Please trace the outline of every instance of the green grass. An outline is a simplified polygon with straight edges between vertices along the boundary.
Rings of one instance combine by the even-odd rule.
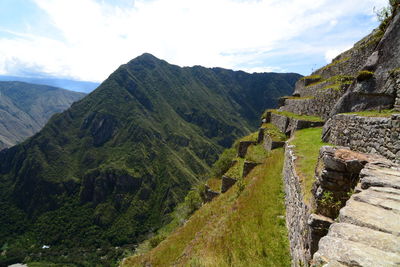
[[[266,129],[266,134],[267,134],[271,137],[273,141],[285,141],[287,140],[287,136],[278,129],[274,124],[270,123],[265,123],[261,126]]]
[[[325,70],[330,68],[338,64],[343,63],[349,60],[351,58],[349,57],[345,57],[345,58],[334,61],[331,63],[323,67],[321,70]]]
[[[315,168],[317,164],[319,153],[320,148],[324,145],[329,145],[321,141],[322,130],[321,126],[317,128],[310,128],[296,131],[293,138],[290,142],[290,144],[295,145],[294,151],[297,158],[296,161],[296,170],[302,181],[303,192],[305,201],[309,202],[311,198],[311,192],[312,186],[315,181]]]
[[[363,111],[357,112],[343,113],[341,114],[357,115],[365,117],[389,117],[394,114],[399,114],[400,112],[390,109],[386,109],[388,110],[380,110],[382,111],[377,110]]]
[[[206,184],[210,187],[210,189],[217,192],[220,191],[221,187],[221,178],[211,178],[209,179],[208,179]]]
[[[397,68],[393,69],[389,72],[390,76],[394,77],[395,76],[400,74],[400,68]]]
[[[370,79],[373,78],[374,74],[375,73],[370,71],[364,70],[360,71],[359,71],[357,75],[357,80],[360,81],[365,81]]]
[[[255,132],[254,132],[240,139],[240,141],[257,141],[258,135],[258,131],[257,131]]]
[[[317,80],[322,78],[321,75],[311,75],[309,76],[305,76],[300,79],[301,80]]]
[[[282,115],[291,118],[301,120],[316,122],[323,122],[323,119],[317,116],[304,115],[300,115],[290,112],[286,111],[270,110],[268,110],[275,114]]]
[[[238,197],[236,193],[238,186],[234,184],[233,188],[213,201],[204,205],[182,226],[169,236],[155,248],[147,253],[130,257],[124,261],[123,267],[134,266],[143,266],[147,263],[153,266],[290,266],[290,255],[284,216],[284,199],[282,179],[281,175],[284,158],[283,149],[272,150],[270,157],[262,164],[258,166],[249,174],[245,180],[246,185],[242,193]]]
[[[264,144],[258,144],[256,145],[252,145],[248,148],[247,153],[245,159],[249,161],[260,163],[263,162],[268,155],[268,153],[265,149],[263,145]]]
[[[237,157],[236,160],[237,162],[224,174],[227,176],[233,178],[240,179],[242,176],[243,170],[243,166],[244,160],[245,159]]]

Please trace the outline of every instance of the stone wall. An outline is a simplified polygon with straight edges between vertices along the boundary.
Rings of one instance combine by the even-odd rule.
[[[344,84],[340,90],[330,88],[321,90],[314,88],[318,86],[309,86],[313,89],[310,92],[311,97],[307,98],[291,99],[292,98],[285,99],[285,105],[278,110],[288,111],[296,114],[303,115],[310,115],[322,117],[324,119],[328,118],[334,105],[346,90],[348,86]]]
[[[306,128],[315,127],[319,127],[324,125],[324,122],[312,122],[314,121],[301,120],[274,113],[270,113],[270,122],[276,126],[280,131],[284,133],[288,136],[292,136],[291,135],[294,131]]]
[[[303,196],[299,177],[296,172],[295,167],[295,156],[293,150],[293,146],[287,145],[285,147],[285,160],[284,164],[283,175],[285,190],[286,220],[286,225],[288,230],[290,246],[290,251],[292,258],[292,266],[307,266],[311,256],[309,248],[309,233],[308,220],[310,215],[309,208],[303,201]]]
[[[396,89],[396,95],[394,107],[395,110],[400,111],[400,73],[396,73],[398,74],[394,77],[393,81],[394,79],[397,88]]]
[[[346,146],[354,150],[365,153],[378,154],[395,162],[400,164],[400,114],[393,115],[390,117],[385,118],[373,117],[363,117],[355,115],[343,114],[338,114],[328,121],[324,127],[323,136],[324,141],[335,145]]]

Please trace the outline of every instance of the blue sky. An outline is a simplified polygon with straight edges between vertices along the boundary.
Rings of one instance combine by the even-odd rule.
[[[23,76],[51,76],[99,82],[107,78],[118,66],[143,53],[148,52],[171,63],[183,66],[203,65],[209,67],[222,67],[251,72],[273,71],[280,72],[297,72],[305,75],[330,62],[333,57],[350,47],[378,25],[373,9],[379,9],[388,4],[386,0],[245,0],[0,0],[0,74]]]

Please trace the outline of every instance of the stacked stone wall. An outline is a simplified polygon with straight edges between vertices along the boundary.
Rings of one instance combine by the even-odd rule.
[[[292,266],[308,266],[308,261],[310,260],[311,256],[309,248],[309,232],[308,219],[310,215],[309,207],[304,203],[300,180],[295,168],[295,157],[293,149],[293,146],[287,145],[285,147],[285,159],[283,173],[285,191],[286,221],[289,237],[290,247],[290,251],[292,258]]]
[[[396,114],[386,118],[376,117],[364,117],[356,115],[342,114],[338,114],[328,121],[324,127],[323,136],[323,141],[337,145],[350,147],[353,151],[354,150],[366,153],[377,154],[389,159],[394,162],[400,163],[400,114]]]

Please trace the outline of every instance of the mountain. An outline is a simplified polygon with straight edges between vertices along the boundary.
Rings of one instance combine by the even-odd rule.
[[[62,88],[73,91],[87,93],[91,92],[99,86],[99,83],[94,82],[82,81],[73,80],[60,78],[50,77],[28,77],[14,76],[0,75],[0,81],[17,81],[36,84],[52,86]]]
[[[256,129],[262,110],[275,106],[279,97],[293,92],[294,83],[302,76],[296,74],[258,73],[254,74],[217,68],[208,69],[200,66],[183,68],[170,64],[149,54],[143,54],[119,68],[91,94],[74,104],[65,112],[54,115],[41,131],[23,143],[0,153],[0,225],[0,240],[5,240],[9,247],[4,262],[23,260],[24,255],[30,254],[31,259],[48,259],[92,266],[96,263],[105,266],[120,252],[113,247],[140,242],[150,232],[169,222],[170,213],[186,194],[188,190],[206,175],[218,155],[225,147],[229,147],[235,139]],[[41,245],[50,245],[50,249],[42,250]]]
[[[14,145],[24,140],[39,131],[53,114],[66,110],[72,103],[84,97],[85,94],[81,93],[73,92],[58,88],[48,86],[32,84],[21,82],[0,82],[0,150]]]

